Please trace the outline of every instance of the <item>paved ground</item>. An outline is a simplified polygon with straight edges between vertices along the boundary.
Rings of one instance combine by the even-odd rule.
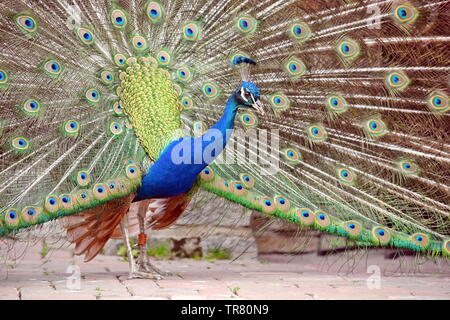
[[[339,259],[335,256],[319,257],[313,254],[296,257],[267,256],[259,261],[255,259],[219,260],[212,262],[187,259],[179,260],[160,260],[155,263],[158,267],[168,270],[176,275],[158,281],[137,279],[127,280],[128,263],[121,261],[119,257],[111,256],[100,256],[85,265],[79,257],[74,257],[69,249],[54,250],[42,259],[39,246],[28,249],[17,268],[9,268],[7,278],[3,269],[0,284],[0,299],[195,299],[450,299],[450,268],[448,262],[435,264],[428,262],[424,264],[415,258],[405,257],[395,260],[384,259],[382,252],[378,251],[365,255],[350,253]],[[77,282],[77,269],[81,276]]]

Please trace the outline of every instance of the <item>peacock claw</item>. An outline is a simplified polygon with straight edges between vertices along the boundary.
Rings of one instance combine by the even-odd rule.
[[[145,279],[158,280],[162,280],[163,278],[162,276],[156,273],[141,271],[133,271],[135,272],[131,272],[128,278],[129,279]]]

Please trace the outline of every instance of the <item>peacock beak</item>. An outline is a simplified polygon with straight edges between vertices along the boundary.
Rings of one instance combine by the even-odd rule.
[[[265,115],[264,107],[260,100],[254,100],[254,102],[251,107],[257,111],[259,113],[263,115]]]

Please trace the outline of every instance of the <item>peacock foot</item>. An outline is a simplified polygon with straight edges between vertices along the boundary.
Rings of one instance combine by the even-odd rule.
[[[150,273],[159,275],[161,279],[165,276],[172,276],[173,274],[169,272],[163,271],[155,266],[149,261],[144,261],[138,260],[137,264],[137,268],[138,272]]]

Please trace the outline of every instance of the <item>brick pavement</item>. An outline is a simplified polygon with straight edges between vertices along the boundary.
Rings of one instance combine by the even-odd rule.
[[[418,268],[414,257],[405,257],[395,260],[384,259],[382,251],[374,251],[369,254],[356,254],[350,252],[344,255],[322,257],[312,254],[294,257],[290,256],[266,256],[258,259],[218,260],[212,262],[188,259],[174,260],[159,260],[155,262],[157,266],[174,274],[161,280],[127,279],[128,263],[121,261],[119,257],[102,255],[88,263],[83,263],[81,257],[74,257],[70,248],[53,250],[44,258],[40,257],[38,246],[29,248],[19,264],[13,268],[3,269],[1,274],[0,291],[0,299],[183,299],[392,299],[450,299],[450,270],[449,263],[444,261],[420,263]],[[67,272],[72,264],[80,268],[80,288],[76,289],[76,283]]]

